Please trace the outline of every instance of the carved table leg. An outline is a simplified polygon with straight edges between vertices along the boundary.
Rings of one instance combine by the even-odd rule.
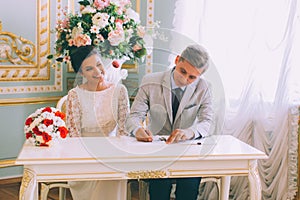
[[[261,191],[262,189],[259,175],[257,165],[257,160],[253,160],[248,164],[250,164],[249,175],[248,175],[250,191],[250,199],[253,200],[260,200],[261,198]]]
[[[225,177],[221,177],[221,190],[220,197],[221,195],[221,200],[227,200],[229,199],[229,195],[230,185],[231,176],[223,176]]]
[[[19,200],[38,200],[38,186],[35,173],[31,170],[27,168],[24,168],[22,181],[19,194]]]

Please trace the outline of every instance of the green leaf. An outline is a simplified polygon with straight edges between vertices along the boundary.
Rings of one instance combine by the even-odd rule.
[[[53,59],[54,55],[52,54],[51,54],[47,56],[47,59]]]
[[[56,61],[61,62],[64,60],[62,59],[64,58],[60,57],[56,59]]]
[[[84,0],[77,2],[81,5],[85,6],[90,5],[90,2],[87,0]]]

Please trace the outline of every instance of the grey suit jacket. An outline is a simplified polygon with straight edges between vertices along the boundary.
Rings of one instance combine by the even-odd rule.
[[[137,94],[131,108],[130,114],[126,121],[126,127],[128,132],[131,133],[138,128],[148,115],[149,119],[148,128],[154,135],[169,135],[175,129],[189,129],[193,131],[196,137],[205,136],[208,134],[213,117],[212,100],[212,95],[208,84],[204,79],[199,78],[191,84],[187,86],[179,106],[175,119],[172,116],[172,106],[171,83],[170,77],[173,69],[163,72],[154,73],[144,76],[144,77],[140,86]]]

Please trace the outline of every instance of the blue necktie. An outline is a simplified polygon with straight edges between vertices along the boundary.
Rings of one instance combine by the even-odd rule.
[[[174,121],[179,105],[181,100],[183,91],[179,88],[174,88],[176,89],[172,89],[172,107],[173,121]]]

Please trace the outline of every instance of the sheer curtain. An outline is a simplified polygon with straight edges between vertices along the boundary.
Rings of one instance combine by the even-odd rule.
[[[261,178],[263,199],[291,199],[296,195],[297,185],[298,117],[299,113],[298,108],[300,101],[300,56],[296,54],[300,52],[300,7],[297,0],[268,0],[264,1],[256,0],[246,0],[242,1],[236,0],[177,0],[174,15],[173,27],[175,31],[185,35],[203,45],[208,51],[221,77],[226,97],[225,120],[222,134],[230,134],[263,151],[268,155],[269,159],[259,161],[259,171]],[[247,178],[241,177],[232,177],[230,196],[234,199],[246,200],[249,195]],[[202,190],[201,199],[216,199],[216,195],[212,189],[213,185],[207,184]]]

